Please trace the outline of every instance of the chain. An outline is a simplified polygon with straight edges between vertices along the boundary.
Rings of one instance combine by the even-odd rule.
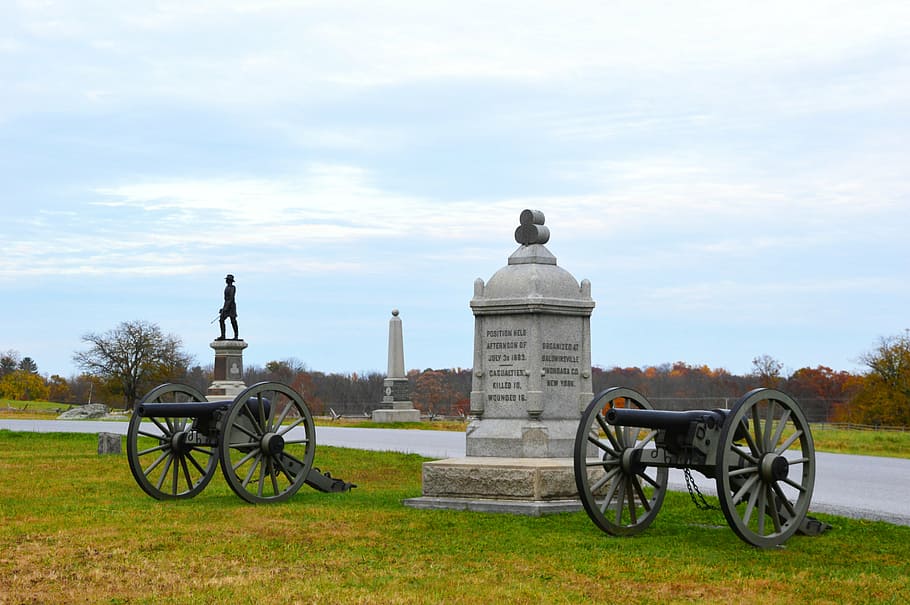
[[[686,484],[690,497],[698,510],[719,510],[718,507],[714,506],[707,502],[705,497],[700,490],[694,480],[688,467],[684,467],[684,473]]]

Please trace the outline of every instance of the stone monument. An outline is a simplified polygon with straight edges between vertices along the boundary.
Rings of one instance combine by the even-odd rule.
[[[243,339],[235,340],[216,340],[210,343],[215,352],[213,381],[206,391],[206,398],[210,401],[218,401],[234,398],[246,388],[243,378],[243,361],[242,357],[243,351],[248,345]]]
[[[470,306],[475,317],[474,358],[470,413],[472,418],[466,430],[466,457],[428,462],[423,465],[423,497],[406,500],[405,505],[421,508],[446,508],[538,514],[579,509],[573,467],[574,440],[583,411],[592,398],[590,317],[594,307],[589,280],[578,282],[570,273],[557,265],[556,257],[545,247],[550,235],[541,211],[523,210],[515,237],[520,246],[508,259],[508,264],[495,273],[486,284],[477,278]]]
[[[209,387],[206,392],[206,398],[210,401],[216,401],[234,398],[246,388],[243,378],[243,367],[242,352],[249,345],[238,337],[237,311],[235,299],[236,294],[235,279],[231,273],[225,277],[226,285],[224,292],[224,304],[219,310],[217,319],[220,325],[220,336],[210,343],[215,352],[213,383]],[[234,339],[225,339],[225,322],[228,318],[231,322]]]
[[[384,392],[382,403],[384,407],[373,411],[372,420],[378,422],[420,422],[420,411],[414,408],[409,396],[409,383],[405,373],[403,349],[403,339],[402,322],[400,318],[398,309],[393,309],[389,325],[388,360],[388,372],[383,384]]]

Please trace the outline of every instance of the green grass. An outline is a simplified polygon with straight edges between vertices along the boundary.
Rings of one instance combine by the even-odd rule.
[[[694,602],[699,603],[902,603],[910,601],[910,528],[820,515],[835,528],[820,538],[794,537],[782,548],[764,552],[745,545],[728,527],[720,512],[695,510],[686,494],[670,493],[654,525],[636,538],[612,538],[600,532],[582,512],[536,518],[463,512],[414,510],[401,505],[401,499],[420,495],[421,456],[318,447],[316,465],[360,486],[348,494],[322,494],[305,487],[287,503],[252,506],[235,497],[219,474],[204,492],[191,501],[161,502],[148,498],[133,481],[125,456],[97,456],[95,435],[0,432],[0,603],[307,603],[622,603]]]
[[[0,417],[21,417],[16,414],[30,413],[47,415],[52,417],[75,406],[71,404],[45,401],[24,401],[5,399],[0,399]]]
[[[878,431],[835,429],[829,428],[825,425],[813,425],[812,430],[813,438],[817,451],[849,454],[910,458],[910,430],[901,432],[897,431]]]

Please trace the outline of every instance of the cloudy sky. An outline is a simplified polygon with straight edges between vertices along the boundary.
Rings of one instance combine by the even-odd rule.
[[[552,236],[547,246],[577,279],[589,278],[597,305],[591,322],[594,365],[652,366],[677,361],[747,373],[755,356],[770,354],[791,370],[822,365],[854,371],[879,338],[910,329],[910,4],[905,1],[521,2],[214,0],[159,2],[4,0],[0,4],[0,348],[35,358],[41,373],[71,375],[82,335],[141,318],[179,337],[201,365],[210,364],[225,273],[235,273],[241,335],[247,340],[246,365],[293,358],[318,371],[385,372],[389,311],[402,310],[407,368],[469,367],[472,360],[474,278],[488,279],[517,247],[513,235],[522,208],[543,210]]]

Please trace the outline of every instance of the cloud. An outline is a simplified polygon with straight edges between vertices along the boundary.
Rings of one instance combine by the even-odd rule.
[[[525,208],[544,209],[552,233],[567,254],[580,255],[582,265],[597,264],[585,258],[584,249],[607,251],[597,262],[610,266],[671,267],[783,254],[866,246],[866,232],[872,228],[886,234],[900,229],[892,214],[907,207],[908,191],[890,170],[869,166],[862,180],[846,169],[834,180],[829,173],[795,174],[761,178],[726,160],[698,154],[685,157],[654,155],[631,159],[562,163],[558,171],[565,180],[577,182],[590,193],[495,197],[447,201],[384,188],[373,171],[353,164],[312,163],[291,177],[148,179],[95,188],[80,211],[41,211],[17,220],[23,228],[0,260],[0,277],[12,279],[26,276],[179,273],[199,272],[229,249],[243,249],[245,262],[302,272],[359,272],[378,265],[429,263],[434,258],[467,257],[469,250],[487,250],[492,243],[511,246],[510,220]],[[307,260],[291,263],[275,261],[288,256]],[[384,259],[371,250],[384,250],[389,256]]]
[[[557,7],[548,2],[529,2],[517,10],[513,2],[487,2],[480,11],[456,2],[197,2],[120,3],[114,11],[104,2],[22,4],[10,17],[10,31],[0,46],[11,56],[7,106],[24,110],[37,107],[73,108],[83,103],[130,103],[155,99],[242,108],[329,100],[362,94],[363,90],[432,82],[503,81],[590,91],[626,90],[623,80],[652,90],[669,81],[676,90],[709,98],[717,93],[708,84],[720,76],[737,78],[747,90],[770,71],[795,73],[824,65],[835,66],[858,54],[906,51],[908,43],[903,31],[910,9],[905,2],[798,2],[709,2],[696,5],[663,3],[568,1]],[[854,92],[837,98],[871,99],[860,82],[840,84]],[[792,103],[802,107],[836,95],[798,95]],[[889,75],[876,88],[885,92],[899,81]],[[792,95],[789,88],[779,91],[780,103]]]
[[[426,260],[414,250],[433,248],[438,241],[455,248],[498,235],[500,225],[477,219],[488,213],[518,217],[520,200],[445,203],[383,190],[373,184],[369,172],[349,165],[313,164],[299,176],[283,178],[150,180],[97,188],[78,211],[54,212],[41,211],[11,220],[21,228],[0,259],[0,278],[18,279],[65,275],[185,274],[207,270],[214,260],[241,251],[240,263],[266,271],[353,273]],[[384,249],[400,258],[383,258],[375,250]]]

